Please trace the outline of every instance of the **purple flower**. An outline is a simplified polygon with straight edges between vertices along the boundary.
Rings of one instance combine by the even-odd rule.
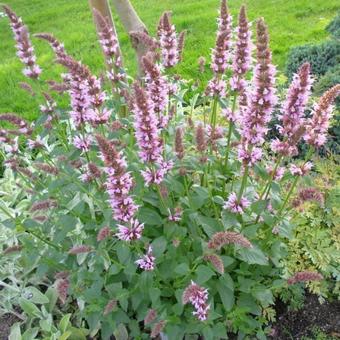
[[[135,120],[134,124],[135,128],[135,134],[139,149],[139,155],[143,161],[153,163],[160,159],[163,149],[161,141],[158,133],[159,133],[157,126],[158,121],[154,112],[154,105],[148,94],[146,92],[141,86],[135,83],[134,88],[135,95],[133,103],[133,112],[135,116]]]
[[[154,270],[155,264],[155,258],[153,255],[151,246],[149,246],[147,251],[146,255],[144,255],[139,259],[136,261],[135,262],[140,268],[147,271],[151,271]]]
[[[176,211],[172,214],[169,208],[169,213],[168,220],[170,221],[177,222],[181,220],[183,212],[181,208],[180,207],[176,207],[175,210]]]
[[[34,53],[34,49],[32,45],[30,40],[29,35],[27,28],[23,23],[21,18],[16,15],[9,6],[4,5],[3,8],[8,17],[10,21],[10,25],[14,35],[16,41],[17,55],[25,66],[23,74],[28,77],[34,79],[38,78],[41,72],[40,67],[36,63],[36,57]]]
[[[184,305],[190,302],[194,307],[195,309],[196,310],[192,313],[201,321],[205,321],[207,318],[208,312],[211,306],[207,304],[208,296],[208,290],[203,288],[198,285],[193,281],[191,281],[191,284],[187,287],[183,293],[182,297],[182,301],[183,305]]]
[[[94,9],[94,14],[98,28],[97,33],[98,31],[99,41],[103,51],[108,69],[108,78],[111,80],[115,87],[114,90],[118,92],[119,83],[126,81],[126,76],[125,72],[123,68],[122,59],[119,44],[115,30],[108,18],[104,18],[100,12]]]
[[[129,220],[130,226],[128,227],[121,225],[117,225],[119,232],[115,235],[120,239],[126,241],[136,240],[141,238],[143,229],[144,229],[144,224],[141,224],[138,220],[134,219]]]
[[[267,28],[262,18],[257,23],[257,65],[256,65],[252,82],[254,86],[249,96],[249,102],[248,107],[243,111],[242,118],[241,131],[243,150],[248,153],[248,159],[252,159],[249,154],[254,146],[261,146],[264,142],[264,138],[268,130],[267,125],[271,118],[272,111],[277,100],[274,86],[275,78],[274,78],[276,71],[274,67],[271,63],[271,53],[268,46],[269,38]],[[245,157],[243,157],[242,161],[244,161]]]
[[[283,141],[279,141],[278,139],[273,140],[271,144],[273,151],[286,156],[293,156],[298,154],[297,145],[299,139],[303,136],[305,120],[303,117],[305,108],[310,95],[312,82],[310,75],[310,67],[309,63],[305,63],[300,68],[297,75],[295,74],[287,93],[287,98],[283,106],[283,112],[279,117],[281,123],[278,127],[280,133],[283,137]]]
[[[241,197],[241,199],[239,201],[235,192],[234,192],[230,194],[227,203],[226,201],[223,207],[225,209],[227,209],[235,213],[240,213],[240,214],[244,213],[244,210],[250,206],[250,203],[248,199],[244,197]]]
[[[233,67],[233,75],[230,81],[231,88],[236,91],[243,92],[246,86],[246,82],[243,78],[245,74],[249,71],[251,64],[251,48],[252,50],[250,25],[247,19],[245,6],[242,6],[240,10],[238,22],[237,33],[237,38],[235,54],[234,55],[232,69]]]
[[[293,176],[303,176],[305,175],[312,169],[313,165],[311,162],[307,162],[299,166],[294,164],[293,163],[290,167],[290,171]]]
[[[222,0],[221,3],[220,14],[218,20],[218,28],[216,42],[215,47],[212,51],[212,58],[211,67],[215,74],[223,74],[228,66],[228,62],[230,58],[229,51],[231,46],[232,24],[232,18],[227,7],[226,0]]]
[[[158,65],[153,62],[153,55],[149,53],[142,58],[145,73],[146,89],[149,97],[153,103],[153,108],[159,119],[160,119],[161,115],[167,107],[168,99],[169,86],[164,76],[162,76]],[[158,124],[159,127],[166,127],[162,124]]]
[[[323,94],[318,103],[314,105],[311,117],[307,121],[306,128],[306,132],[304,138],[307,143],[315,147],[319,147],[323,145],[326,141],[326,134],[329,126],[329,122],[332,114],[333,107],[332,105],[335,99],[339,96],[340,92],[340,84],[337,84]]]
[[[48,42],[56,55],[58,58],[62,58],[67,55],[63,43],[60,43],[52,34],[46,33],[40,33],[33,35],[36,37],[44,40]]]
[[[115,145],[100,135],[96,135],[97,142],[102,155],[102,157],[106,166],[105,171],[107,175],[106,186],[110,198],[109,201],[113,211],[113,215],[116,220],[126,222],[131,219],[138,208],[129,194],[133,185],[133,181],[131,175],[126,170],[127,165],[121,153],[117,152]]]
[[[262,158],[262,149],[260,148],[255,147],[248,149],[246,149],[244,144],[241,144],[238,149],[238,158],[244,165],[248,164],[249,165],[253,165]]]
[[[83,152],[88,152],[90,149],[91,143],[92,145],[93,140],[91,136],[87,136],[84,138],[79,136],[75,136],[73,142],[73,143],[75,147]]]
[[[224,97],[226,94],[226,82],[223,80],[215,76],[214,78],[209,81],[206,89],[205,92],[206,95],[211,97],[215,96],[220,97]]]
[[[162,55],[162,62],[163,66],[167,68],[175,66],[179,61],[181,52],[179,48],[181,48],[178,43],[176,31],[175,26],[171,24],[170,19],[170,14],[166,11],[161,17],[158,28],[158,32],[157,32],[160,42],[161,51]]]
[[[284,174],[285,170],[286,169],[282,167],[278,167],[276,170],[274,175],[273,178],[276,181],[280,181],[282,178]],[[273,170],[274,170],[272,166],[270,165],[266,166],[266,168],[269,175],[272,176],[273,174]]]

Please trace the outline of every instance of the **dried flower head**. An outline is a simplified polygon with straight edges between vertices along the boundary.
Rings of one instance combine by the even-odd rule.
[[[109,237],[113,234],[112,229],[111,231],[110,227],[106,226],[102,228],[101,228],[98,233],[97,236],[97,241],[99,242],[104,240]]]
[[[84,253],[88,253],[92,251],[92,247],[85,245],[77,245],[73,246],[68,252],[70,255],[75,255]]]
[[[248,239],[246,238],[241,234],[237,232],[233,232],[226,231],[222,232],[219,232],[214,234],[208,244],[208,248],[213,249],[219,249],[225,245],[231,244],[235,244],[246,248],[252,248],[252,245]]]
[[[147,314],[144,319],[144,325],[150,324],[151,323],[156,319],[157,315],[157,311],[154,309],[149,309]]]
[[[224,265],[222,260],[221,257],[215,254],[208,254],[204,256],[203,259],[211,263],[211,264],[220,274],[224,274]]]
[[[164,320],[162,320],[160,321],[153,326],[150,336],[152,339],[156,337],[161,333],[164,328],[166,324],[166,321]]]
[[[68,279],[69,278],[60,278],[62,279],[57,279],[56,283],[56,289],[58,296],[58,297],[62,304],[65,304],[68,294],[70,283]]]
[[[22,246],[20,245],[12,245],[14,246],[10,246],[4,249],[3,254],[5,255],[10,254],[16,252],[20,252],[22,250]]]
[[[34,202],[30,210],[32,212],[40,211],[44,211],[49,209],[57,207],[57,203],[55,200],[49,199],[44,200],[35,202]]]
[[[298,272],[293,275],[292,277],[287,280],[287,283],[290,285],[300,282],[316,281],[320,281],[323,280],[323,276],[319,273],[317,272],[305,271],[301,271],[303,272]]]
[[[176,130],[175,141],[175,151],[177,156],[180,160],[183,159],[184,155],[184,151],[183,138],[183,132],[181,128],[177,128]]]
[[[117,300],[115,299],[111,299],[107,304],[104,309],[103,314],[105,316],[109,314],[116,308],[117,304]]]

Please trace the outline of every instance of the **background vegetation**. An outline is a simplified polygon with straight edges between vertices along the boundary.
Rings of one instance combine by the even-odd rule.
[[[307,43],[315,43],[325,40],[328,35],[325,28],[336,12],[339,6],[337,0],[250,0],[246,1],[234,0],[229,3],[234,18],[241,3],[245,2],[248,7],[249,16],[252,21],[260,15],[264,16],[270,28],[272,49],[275,63],[283,70],[287,53],[290,47]],[[52,2],[48,2],[41,0],[6,0],[7,4],[23,17],[32,34],[47,31],[51,32],[59,39],[65,42],[66,49],[78,59],[82,60],[95,72],[103,69],[103,60],[96,37],[95,29],[92,20],[87,1],[56,0]],[[216,26],[215,19],[219,0],[133,0],[132,3],[153,34],[162,11],[171,9],[173,13],[173,20],[179,31],[185,29],[189,32],[183,62],[178,68],[178,72],[185,77],[190,78],[197,76],[197,68],[191,65],[196,65],[198,57],[202,55],[208,58],[209,51],[214,42]],[[18,87],[18,82],[23,80],[20,63],[15,56],[14,44],[7,18],[0,17],[0,38],[1,44],[0,61],[0,112],[15,112],[27,118],[32,119],[38,114],[36,103],[29,100]],[[39,64],[44,68],[43,78],[48,79],[55,78],[58,73],[58,68],[49,68],[53,60],[52,52],[46,43],[33,39],[37,52]],[[135,67],[134,55],[127,36],[123,31],[117,17],[115,17],[127,67],[134,73]]]

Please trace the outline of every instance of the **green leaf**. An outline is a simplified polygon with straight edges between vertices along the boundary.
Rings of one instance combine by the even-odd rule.
[[[212,340],[214,339],[214,335],[212,330],[209,326],[205,326],[202,331],[202,333],[204,337],[205,340]]]
[[[222,223],[223,225],[226,229],[230,229],[232,227],[240,225],[235,214],[230,212],[226,210],[223,210],[221,215],[222,219]]]
[[[31,328],[27,330],[26,330],[22,336],[22,340],[34,340],[37,335],[39,331],[39,328],[37,327],[33,327],[35,328]]]
[[[252,294],[256,299],[260,301],[263,307],[267,307],[272,304],[274,304],[272,292],[264,287],[262,288],[255,288],[252,293]]]
[[[242,248],[238,250],[239,258],[245,262],[251,264],[268,265],[268,259],[260,249],[256,247],[251,247],[253,248]]]
[[[130,258],[131,254],[130,250],[128,246],[122,242],[118,242],[120,243],[117,243],[116,247],[115,247],[118,258],[120,263],[124,264],[127,263]]]
[[[145,207],[141,207],[139,210],[139,218],[140,222],[150,225],[156,225],[161,226],[162,224],[162,220],[159,214],[154,210],[150,208]]]
[[[21,332],[20,327],[20,323],[18,322],[14,324],[13,324],[11,328],[10,334],[8,339],[11,340],[22,340]]]
[[[191,195],[190,199],[191,205],[191,207],[195,210],[196,210],[202,207],[206,202],[209,198],[209,193],[207,189],[206,188],[198,187],[194,187],[193,189],[195,192],[195,194]]]
[[[218,222],[216,219],[209,217],[197,214],[199,215],[195,216],[196,222],[200,225],[201,225],[206,234],[210,237],[214,234],[219,231],[222,231],[222,229]]]
[[[217,290],[219,294],[223,305],[226,311],[229,312],[232,308],[234,304],[235,301],[234,294],[233,290],[228,287],[220,278],[216,285]]]
[[[27,315],[31,317],[38,317],[38,318],[42,316],[41,313],[41,312],[36,305],[26,299],[22,298],[19,298],[19,304],[20,306]]]
[[[251,206],[251,210],[255,213],[259,215],[266,210],[267,206],[267,200],[261,200],[254,202]]]
[[[65,315],[64,315],[60,321],[59,326],[59,328],[63,333],[66,332],[67,329],[69,325],[70,319],[72,314],[70,313]]]
[[[187,263],[183,263],[179,264],[179,265],[175,267],[174,272],[181,275],[184,275],[188,273],[190,269]]]
[[[119,324],[117,328],[114,332],[114,335],[117,340],[128,340],[128,333],[125,326],[123,324]]]
[[[165,250],[167,245],[167,241],[164,236],[162,236],[160,237],[155,239],[152,243],[152,248],[154,256],[157,258],[163,254]]]
[[[55,306],[58,298],[58,294],[55,288],[53,287],[49,287],[45,294],[46,296],[49,300],[49,305],[47,306],[47,310],[51,313]]]
[[[208,267],[204,265],[200,265],[197,269],[196,271],[197,279],[198,284],[202,284],[209,280],[213,275],[215,275],[214,271],[213,271]]]
[[[72,332],[70,331],[66,331],[68,332],[63,333],[59,338],[58,340],[65,340],[69,338],[72,334]]]
[[[43,294],[36,288],[32,286],[25,288],[23,294],[24,295],[23,297],[27,299],[31,302],[37,304],[44,304],[49,303],[49,301],[48,297]]]

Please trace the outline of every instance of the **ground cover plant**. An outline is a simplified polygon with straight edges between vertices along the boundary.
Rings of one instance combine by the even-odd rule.
[[[215,45],[211,53],[211,78],[203,91],[193,82],[186,81],[170,72],[183,58],[184,35],[176,30],[168,11],[161,16],[155,37],[139,32],[149,49],[141,59],[141,75],[135,79],[126,74],[117,37],[107,19],[95,11],[100,43],[108,71],[96,77],[85,64],[76,60],[52,34],[42,33],[35,36],[49,44],[55,54],[55,63],[63,69],[62,82],[44,81],[26,26],[10,7],[4,6],[16,43],[17,53],[23,65],[22,87],[32,99],[40,103],[41,115],[32,123],[10,112],[1,113],[0,120],[8,124],[1,132],[1,152],[4,162],[3,182],[7,183],[0,204],[2,224],[9,229],[2,259],[0,304],[3,312],[12,313],[20,320],[11,328],[12,339],[84,339],[89,336],[107,340],[113,335],[118,339],[146,339],[166,336],[171,340],[191,335],[212,339],[226,339],[228,332],[237,333],[239,338],[254,337],[264,340],[271,330],[268,322],[273,321],[275,297],[286,292],[292,295],[306,283],[324,281],[318,267],[312,270],[286,269],[287,241],[293,236],[292,205],[298,184],[309,184],[314,151],[325,144],[334,101],[340,92],[340,85],[335,85],[318,99],[311,96],[312,80],[309,63],[302,64],[286,92],[280,97],[276,90],[276,68],[272,65],[268,28],[262,17],[250,25],[244,5],[236,18],[232,18],[226,2],[221,1]],[[265,139],[274,109],[279,109],[278,137],[269,142]],[[304,159],[298,159],[298,142],[303,139],[309,148]],[[61,110],[57,105],[61,97],[69,99],[69,109]],[[200,66],[203,73],[205,61],[201,57]]]
[[[274,63],[278,65],[281,72],[284,68],[287,54],[291,46],[318,43],[327,39],[328,34],[324,29],[334,16],[339,7],[337,0],[324,1],[320,0],[278,0],[274,1],[262,0],[249,0],[247,3],[250,20],[255,20],[260,15],[264,16],[271,29],[271,45]],[[17,14],[25,18],[25,22],[32,33],[49,31],[65,43],[67,50],[78,60],[82,60],[96,74],[100,73],[104,65],[100,53],[100,47],[96,42],[96,35],[87,1],[80,1],[56,0],[49,3],[42,0],[28,1],[18,0],[9,0],[8,4],[16,9]],[[219,0],[188,0],[182,1],[132,0],[133,4],[153,35],[155,31],[155,20],[160,16],[162,12],[169,9],[173,12],[174,22],[180,31],[188,30],[186,48],[183,62],[175,67],[175,71],[188,79],[197,78],[199,74],[198,67],[194,67],[199,57],[203,56],[208,60],[210,49],[214,42],[214,22],[210,19],[215,16]],[[20,64],[15,57],[15,51],[12,41],[11,34],[7,28],[7,20],[0,15],[0,39],[1,43],[0,84],[0,112],[8,111],[20,113],[23,117],[32,120],[38,116],[39,112],[34,102],[25,100],[23,93],[17,83],[21,81],[20,72]],[[60,68],[50,67],[54,57],[49,48],[37,39],[33,38],[39,63],[45,72],[40,76],[45,80],[54,79],[62,72]],[[114,18],[116,23],[126,67],[131,74],[135,74],[134,52],[117,16],[113,10]],[[235,0],[230,3],[231,13],[236,17],[239,8],[242,4],[242,0]],[[211,75],[207,72],[200,76],[206,83]]]

